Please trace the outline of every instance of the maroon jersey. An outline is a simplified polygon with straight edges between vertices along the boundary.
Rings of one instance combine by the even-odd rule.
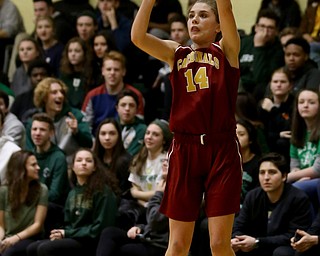
[[[186,133],[195,135],[204,134],[212,134],[231,131],[234,132],[236,127],[235,120],[235,105],[240,74],[239,69],[231,67],[223,52],[218,44],[214,43],[210,47],[194,50],[189,46],[186,47],[180,46],[176,49],[175,55],[174,66],[170,76],[173,96],[170,120],[170,128],[172,132]]]

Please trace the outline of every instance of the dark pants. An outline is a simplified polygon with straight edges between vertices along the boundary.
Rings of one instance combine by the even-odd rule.
[[[97,252],[96,256],[164,256],[166,249],[154,246],[145,242],[143,242],[138,239],[131,239],[127,237],[127,231],[114,227],[109,227],[104,229],[100,237],[100,240],[97,248]]]
[[[26,256],[26,248],[36,240],[30,239],[25,239],[18,242],[6,250],[4,253],[0,254],[2,256]]]
[[[71,256],[75,255],[80,256],[94,256],[95,254],[96,243],[93,242],[89,239],[78,240],[70,238],[62,238],[64,239],[55,240],[51,241],[47,239],[48,240],[40,240],[35,242],[31,244],[27,247],[27,255],[30,256]]]

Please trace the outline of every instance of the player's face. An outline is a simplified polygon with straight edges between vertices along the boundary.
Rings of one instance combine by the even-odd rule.
[[[173,22],[171,25],[171,39],[177,42],[182,45],[185,45],[187,42],[189,38],[188,30],[182,22]]]
[[[129,124],[134,122],[135,116],[137,112],[137,105],[134,99],[130,96],[125,96],[119,100],[117,107],[117,109],[121,124]]]
[[[242,150],[245,149],[249,148],[250,144],[249,134],[248,133],[246,129],[243,125],[239,124],[237,124],[236,133]]]
[[[107,150],[110,149],[114,148],[119,138],[119,135],[117,130],[115,126],[111,123],[107,123],[102,125],[99,131],[99,140],[103,148]]]
[[[125,75],[125,70],[122,66],[121,62],[114,60],[109,59],[104,61],[102,69],[102,74],[104,77],[106,85],[114,88],[118,86],[123,83],[123,78]]]
[[[39,147],[42,147],[49,143],[50,143],[50,139],[52,134],[52,132],[49,127],[49,125],[48,123],[35,120],[32,122],[31,133],[31,137],[34,144]]]
[[[270,83],[270,87],[271,91],[274,96],[283,96],[288,95],[291,90],[292,87],[287,75],[281,72],[277,72],[272,75],[272,78]]]
[[[281,171],[271,162],[267,161],[260,163],[259,172],[259,180],[261,187],[265,192],[270,193],[275,193],[281,191],[282,188],[286,179],[286,175],[282,175]]]
[[[22,41],[19,45],[19,57],[22,63],[27,63],[33,60],[40,55],[36,48],[35,44],[31,41]]]
[[[319,101],[318,96],[315,92],[306,90],[300,93],[298,97],[298,111],[302,118],[309,120],[314,120],[318,114],[319,108]]]
[[[157,152],[162,151],[164,140],[163,134],[161,129],[158,125],[154,124],[150,124],[147,128],[144,138],[144,142],[147,149],[151,152]]]
[[[211,43],[215,40],[215,36],[220,30],[220,26],[217,22],[216,17],[213,11],[210,6],[205,3],[195,3],[191,9],[188,16],[188,28],[189,34],[191,39],[195,44],[200,45]]]
[[[39,178],[39,174],[40,168],[37,162],[37,161],[36,157],[32,155],[33,156],[29,156],[26,162],[25,169],[26,167],[27,173],[27,178],[30,180],[38,180]]]
[[[101,59],[104,55],[106,52],[108,48],[108,45],[106,40],[104,36],[100,35],[94,38],[94,51],[97,57]]]
[[[79,65],[83,62],[84,58],[84,52],[81,46],[78,42],[73,42],[69,44],[68,51],[68,58],[70,63],[75,66]]]
[[[65,97],[62,86],[60,84],[56,83],[52,83],[50,86],[50,88],[48,96],[46,103],[46,112],[48,113],[52,113],[55,115],[61,112],[62,110]]]
[[[304,65],[308,58],[308,55],[303,51],[302,47],[297,45],[291,44],[287,45],[284,50],[285,56],[285,63],[288,68],[290,71],[294,71],[300,68]]]

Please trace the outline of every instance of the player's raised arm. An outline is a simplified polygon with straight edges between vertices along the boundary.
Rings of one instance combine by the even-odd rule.
[[[162,40],[148,33],[147,34],[150,16],[154,3],[155,5],[155,0],[143,0],[133,23],[131,34],[131,40],[136,46],[150,55],[160,60],[167,62],[171,67],[173,66],[174,52],[179,43],[169,40]]]
[[[240,48],[240,40],[235,19],[233,14],[231,0],[216,0],[217,4],[220,21],[220,27],[222,34],[222,38],[220,43],[223,50],[231,66],[239,68],[238,56]]]

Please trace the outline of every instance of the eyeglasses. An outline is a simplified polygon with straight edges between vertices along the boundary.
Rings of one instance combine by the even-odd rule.
[[[267,26],[263,24],[257,24],[258,27],[262,29],[266,29],[272,31],[276,29],[274,26]]]

